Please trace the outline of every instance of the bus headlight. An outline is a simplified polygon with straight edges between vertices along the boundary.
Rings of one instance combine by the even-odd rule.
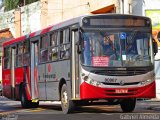
[[[140,82],[141,85],[146,85],[151,83],[152,81],[153,80],[150,79]]]
[[[88,82],[86,83],[90,84],[94,86],[99,86],[103,85],[101,82],[94,80],[87,76],[84,76],[83,78],[85,82]]]

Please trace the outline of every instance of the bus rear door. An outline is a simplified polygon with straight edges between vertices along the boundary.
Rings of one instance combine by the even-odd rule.
[[[39,37],[38,37],[31,39],[31,96],[32,100],[39,99],[39,95],[38,84],[38,50],[39,52],[38,48],[39,50],[38,44],[39,46]]]
[[[14,45],[12,48],[11,46],[11,98],[14,99],[15,99],[16,95],[15,97],[15,58],[16,50]]]

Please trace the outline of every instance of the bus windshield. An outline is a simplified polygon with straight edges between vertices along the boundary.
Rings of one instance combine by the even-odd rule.
[[[82,64],[86,66],[105,67],[133,67],[138,66],[138,67],[154,65],[153,64],[151,60],[151,52],[150,43],[151,35],[149,32],[139,31],[128,31],[130,30],[124,31],[119,31],[111,32],[107,30],[83,30],[82,35],[82,57],[81,55],[82,60]]]

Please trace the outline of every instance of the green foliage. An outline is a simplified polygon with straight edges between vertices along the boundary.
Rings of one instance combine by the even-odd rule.
[[[40,0],[4,0],[3,3],[4,1],[5,11],[8,11],[16,8],[19,7],[29,4],[31,4],[31,3],[39,1]]]
[[[8,11],[17,7],[19,0],[4,0],[5,11]]]

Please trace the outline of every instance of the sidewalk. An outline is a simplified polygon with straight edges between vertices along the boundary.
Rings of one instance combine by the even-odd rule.
[[[9,99],[3,96],[0,96],[0,101],[11,101]]]
[[[151,110],[160,111],[160,99],[158,99],[154,98],[154,99],[145,100],[139,101],[138,102],[142,104],[145,103],[143,104],[147,107],[144,107],[148,110]]]

